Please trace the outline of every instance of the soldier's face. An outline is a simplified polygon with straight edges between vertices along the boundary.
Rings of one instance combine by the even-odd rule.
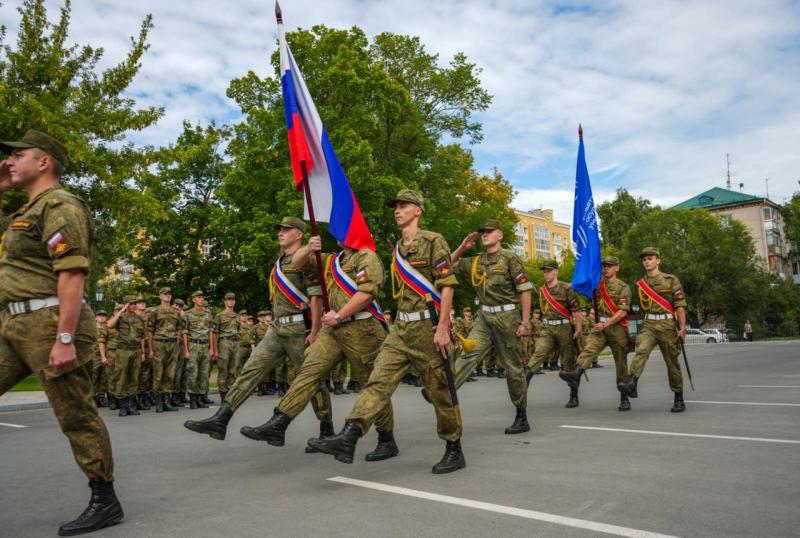
[[[172,294],[170,293],[163,293],[159,295],[159,297],[162,302],[171,303],[172,299]]]
[[[197,296],[192,298],[192,301],[195,307],[202,308],[204,305],[204,298],[201,296]]]
[[[146,309],[146,302],[142,301],[135,303],[135,307],[137,311],[142,312]]]
[[[292,245],[302,240],[303,233],[299,230],[295,228],[285,227],[281,227],[278,232],[278,242],[280,247],[284,248]]]
[[[96,318],[97,323],[102,324],[106,322],[107,318],[107,316],[105,315],[97,315]]]
[[[603,273],[606,278],[612,278],[616,276],[619,270],[619,266],[617,265],[603,264]]]
[[[545,282],[551,283],[555,281],[557,279],[558,275],[558,270],[554,269],[547,268],[542,270]]]
[[[647,255],[642,258],[642,262],[644,267],[646,271],[650,271],[658,268],[660,264],[660,258],[656,256],[652,255]]]
[[[503,236],[502,230],[495,229],[497,230],[482,230],[482,243],[484,247],[492,247],[498,244],[502,240]]]
[[[395,205],[394,214],[397,225],[402,228],[421,216],[422,212],[420,207],[410,202],[400,202]]]
[[[42,173],[46,168],[46,163],[43,161],[47,154],[35,148],[28,149],[18,149],[13,151],[11,155],[7,160],[8,164],[8,168],[11,176],[11,183],[15,186],[23,186],[29,184],[39,178]]]
[[[470,312],[464,312],[464,319],[467,321],[471,321],[472,319],[472,313]]]
[[[234,299],[224,299],[224,303],[226,307],[231,307],[231,308],[235,306],[236,300]]]

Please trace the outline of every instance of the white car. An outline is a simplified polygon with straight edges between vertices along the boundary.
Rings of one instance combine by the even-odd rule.
[[[703,329],[702,331],[706,334],[714,338],[715,338],[716,342],[720,343],[729,341],[728,337],[726,333],[718,329]],[[712,341],[708,343],[713,343]]]
[[[716,343],[721,341],[720,337],[716,335],[707,333],[702,330],[694,328],[686,328],[686,343]]]

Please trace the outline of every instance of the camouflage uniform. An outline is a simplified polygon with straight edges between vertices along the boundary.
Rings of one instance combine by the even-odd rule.
[[[54,186],[40,193],[0,224],[3,233],[0,244],[0,303],[8,307],[0,312],[0,396],[32,373],[38,377],[63,432],[69,440],[76,462],[90,480],[113,481],[113,464],[110,437],[92,398],[92,363],[95,353],[96,332],[94,314],[88,305],[82,304],[74,339],[77,359],[74,365],[65,370],[57,371],[49,365],[49,356],[58,331],[59,307],[53,306],[21,313],[12,313],[12,306],[18,306],[20,301],[57,297],[59,271],[78,270],[88,272],[90,265],[90,251],[94,235],[89,209],[83,201],[59,186]]]
[[[628,333],[625,327],[618,322],[605,328],[600,332],[589,331],[584,348],[579,357],[577,363],[586,370],[595,361],[602,350],[608,345],[612,352],[615,362],[617,383],[625,381],[628,375],[627,359],[628,347]],[[627,284],[617,279],[611,281],[604,279],[608,294],[619,310],[628,312],[631,301],[631,289]],[[608,321],[613,314],[603,300],[599,286],[594,292],[594,302],[597,306],[598,314],[600,323]],[[583,325],[593,327],[595,321],[591,319]]]
[[[97,339],[95,349],[95,354],[93,364],[93,376],[92,376],[94,392],[97,395],[109,392],[108,369],[107,365],[103,364],[100,347],[100,344],[107,345],[108,340],[109,330],[106,323],[96,324],[96,329]],[[107,349],[106,351],[106,359],[107,357]]]
[[[180,317],[179,330],[179,339],[176,362],[175,373],[172,384],[173,388],[173,392],[178,393],[184,396],[187,391],[187,384],[186,367],[189,361],[184,357],[182,336],[185,331],[186,323],[185,313],[178,311]]]
[[[183,331],[184,339],[188,341],[188,347],[190,358],[185,366],[186,385],[189,393],[196,396],[204,395],[208,392],[210,367],[210,334],[213,321],[211,314],[204,309],[198,311],[193,308],[184,314],[184,326]]]
[[[455,365],[457,387],[461,387],[492,348],[495,352],[501,365],[507,372],[506,380],[510,399],[516,408],[525,408],[527,404],[527,385],[523,369],[521,340],[515,334],[521,323],[521,316],[518,308],[519,294],[532,290],[532,286],[518,257],[511,250],[502,249],[492,254],[485,252],[475,257],[460,258],[455,265],[455,273],[468,273],[481,305],[477,312],[473,327],[466,338],[477,341],[473,351],[460,355]]]
[[[217,314],[214,319],[212,326],[212,333],[216,335],[218,359],[218,375],[217,379],[220,392],[226,393],[235,380],[235,374],[239,345],[240,324],[238,314],[232,311],[230,312],[224,311]]]
[[[345,357],[351,362],[351,375],[362,384],[366,384],[373,369],[375,359],[386,337],[385,329],[376,318],[365,310],[331,328],[324,327],[318,334],[314,342],[305,351],[304,361],[291,387],[278,406],[279,410],[292,418],[296,417],[319,392],[334,365],[343,363]],[[377,297],[385,278],[383,266],[376,254],[369,250],[347,251],[339,258],[341,268],[356,284],[357,290]],[[346,293],[334,282],[330,267],[325,275],[328,287],[331,310],[338,311],[350,300]],[[386,399],[376,416],[376,428],[382,431],[393,431],[393,413],[390,399]],[[317,265],[311,261],[310,266]]]
[[[557,352],[562,366],[565,370],[570,371],[574,370],[576,363],[576,344],[573,338],[574,331],[570,318],[566,318],[560,313],[550,306],[540,288],[539,293],[539,303],[542,314],[542,336],[536,341],[536,349],[528,365],[531,371],[536,372],[541,364],[550,357],[552,353]],[[567,283],[557,281],[553,287],[547,289],[551,296],[567,310],[573,313],[581,311],[578,295]]]
[[[176,376],[177,365],[179,358],[179,339],[182,328],[182,322],[180,314],[174,307],[159,307],[151,309],[148,315],[147,330],[152,335],[154,356],[153,363],[153,377],[152,390],[156,393],[173,393],[173,381]]]
[[[237,354],[236,362],[232,370],[232,376],[234,380],[238,376],[242,366],[250,356],[252,349],[253,341],[257,327],[258,326],[250,326],[240,323],[239,336],[239,344]]]
[[[119,399],[138,395],[140,371],[143,357],[143,341],[146,329],[144,320],[137,314],[133,313],[129,314],[126,313],[119,317],[115,326],[116,332],[115,339],[116,348],[114,360],[115,364],[114,395]]]
[[[409,314],[416,316],[427,313],[428,309],[424,298],[406,285],[401,285],[397,305],[398,313],[375,361],[372,372],[346,420],[358,423],[363,436],[384,411],[400,381],[413,365],[421,375],[428,395],[435,408],[438,436],[447,441],[459,441],[463,430],[457,422],[443,367],[441,355],[434,345],[431,320],[424,317],[414,321],[404,321],[403,317]],[[438,288],[457,285],[457,280],[450,267],[450,252],[445,240],[440,234],[420,229],[410,245],[399,244],[399,253],[420,273]]]

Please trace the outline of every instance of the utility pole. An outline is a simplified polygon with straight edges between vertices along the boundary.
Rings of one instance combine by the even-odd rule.
[[[729,153],[726,153],[727,171],[727,176],[726,187],[729,191],[731,188],[731,183],[730,164]]]
[[[765,178],[766,192],[766,197],[768,200],[769,196],[769,178]]]

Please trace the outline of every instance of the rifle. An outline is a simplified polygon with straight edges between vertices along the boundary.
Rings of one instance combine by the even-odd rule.
[[[441,351],[442,360],[449,391],[453,405],[456,424],[460,429],[463,425],[460,410],[460,406],[457,395],[456,387],[451,367],[450,361],[445,351]],[[425,298],[433,327],[436,328],[439,322],[439,314],[436,309],[430,294],[426,294]]]

